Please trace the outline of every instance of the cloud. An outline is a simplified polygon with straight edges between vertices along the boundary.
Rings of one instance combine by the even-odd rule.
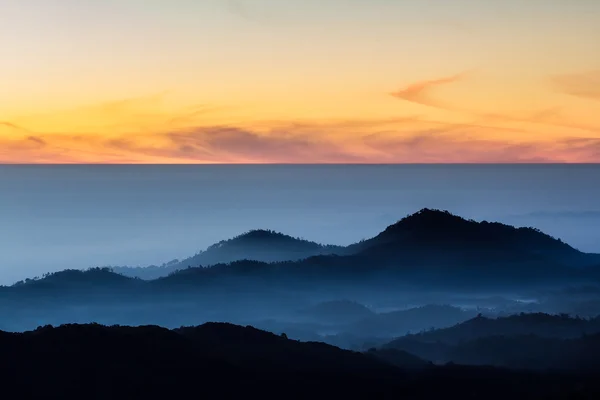
[[[457,125],[446,128],[428,129],[403,137],[391,134],[387,135],[371,135],[365,138],[364,145],[380,150],[387,158],[381,162],[400,163],[421,163],[425,162],[438,163],[549,163],[593,163],[600,162],[600,139],[576,138],[566,138],[553,142],[546,143],[542,142],[493,139],[483,139],[468,127]]]
[[[41,138],[34,136],[29,136],[28,138],[27,136],[27,141],[37,144],[39,146],[43,147],[47,145],[47,142]]]
[[[444,104],[432,97],[432,93],[435,88],[457,82],[465,78],[466,72],[431,80],[427,80],[416,82],[404,88],[389,94],[398,99],[432,107],[447,109],[449,106]]]
[[[298,133],[288,133],[284,131],[272,131],[261,133],[241,128],[230,126],[215,126],[213,127],[202,127],[166,133],[156,137],[162,141],[160,146],[148,146],[145,140],[133,140],[119,139],[108,142],[107,146],[133,153],[153,156],[164,157],[191,162],[232,163],[314,163],[351,162],[365,161],[360,157],[343,150],[341,146],[322,140],[315,139],[307,135]]]
[[[388,162],[399,163],[435,163],[439,162],[460,163],[480,163],[533,162],[548,161],[537,156],[532,158],[528,153],[530,149],[524,144],[512,144],[507,142],[468,138],[452,129],[432,129],[421,131],[405,137],[390,136],[386,137],[371,136],[365,140],[365,144],[387,154]]]
[[[26,133],[31,131],[17,124],[7,121],[0,121],[0,127],[4,127],[9,129],[11,131],[19,133],[24,132]]]
[[[114,101],[108,101],[45,113],[16,117],[12,118],[9,123],[14,127],[19,127],[22,131],[47,133],[58,132],[65,134],[74,134],[96,130],[112,133],[119,132],[125,133],[137,130],[145,130],[155,128],[161,128],[169,124],[186,123],[184,120],[178,121],[178,118],[185,118],[189,123],[195,118],[202,118],[200,108],[185,109],[169,104],[168,99],[168,90],[152,94],[135,97],[126,98]],[[205,113],[209,112],[209,107],[205,106]],[[214,106],[210,111],[215,112]],[[23,126],[29,127],[26,131]]]
[[[0,162],[11,163],[51,162],[66,163],[427,163],[600,162],[600,139],[572,136],[566,136],[554,141],[540,141],[537,137],[525,135],[523,130],[476,123],[452,123],[428,120],[415,115],[395,118],[306,121],[272,121],[254,122],[248,125],[232,124],[224,125],[210,124],[191,126],[164,125],[161,130],[135,130],[106,134],[90,132],[76,134],[54,133],[34,133],[0,136]],[[539,115],[555,115],[550,110]]]
[[[333,140],[325,134],[320,137],[313,134],[321,129],[318,125],[311,128],[305,122],[297,131],[293,126],[260,132],[233,126],[215,126],[191,128],[149,135],[136,134],[107,138],[100,135],[60,135],[32,136],[17,140],[0,142],[0,162],[166,163],[441,163],[584,162],[600,162],[600,139],[571,137],[548,143],[495,139],[483,139],[482,128],[476,125],[460,124],[447,124],[425,121],[420,122],[412,121],[404,127],[389,128],[369,133],[363,132],[346,140]]]
[[[414,103],[451,111],[456,111],[464,115],[469,115],[481,121],[488,124],[508,122],[512,123],[516,122],[549,126],[572,129],[582,130],[596,133],[600,133],[600,127],[587,125],[575,122],[568,121],[561,115],[562,111],[562,107],[550,107],[532,112],[483,112],[461,107],[452,104],[444,103],[432,97],[432,93],[434,89],[440,86],[457,82],[463,79],[468,74],[464,72],[451,76],[429,80],[416,82],[397,92],[391,93],[392,97]],[[592,85],[592,79],[588,77],[590,79],[585,79],[586,83]],[[600,98],[600,86],[596,85],[597,90]],[[600,80],[600,72],[594,79]],[[592,93],[594,89],[589,89],[588,94]]]
[[[596,100],[600,100],[600,70],[596,70],[583,73],[561,75],[552,77],[551,82],[556,89],[566,94],[586,99]]]
[[[3,126],[14,129],[21,129],[21,128],[14,124],[6,121],[0,121],[0,125]]]
[[[600,126],[593,126],[570,121],[564,118],[559,107],[553,107],[533,112],[519,113],[511,113],[507,112],[503,113],[478,113],[472,112],[472,115],[482,118],[484,121],[493,122],[519,122],[557,127],[562,128],[581,130],[596,133],[600,133]]]

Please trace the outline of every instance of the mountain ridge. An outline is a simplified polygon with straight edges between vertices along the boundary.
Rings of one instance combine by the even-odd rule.
[[[243,260],[249,260],[265,262],[295,261],[307,258],[312,256],[334,254],[343,252],[343,246],[326,245],[267,229],[254,229],[228,239],[220,241],[209,246],[195,255],[181,260],[175,260],[162,266],[140,267],[111,267],[114,271],[127,276],[151,279],[167,275],[173,272],[191,267],[206,267],[221,264],[225,264]]]
[[[315,281],[340,278],[361,279],[370,276],[393,276],[414,281],[453,281],[458,282],[465,277],[483,282],[493,279],[508,283],[517,279],[527,282],[590,278],[600,279],[600,271],[595,268],[580,269],[588,261],[592,263],[598,255],[580,252],[567,244],[533,228],[516,228],[506,224],[469,220],[443,210],[423,209],[400,220],[372,238],[346,247],[323,245],[269,230],[254,230],[214,244],[197,257],[212,253],[215,263],[208,267],[191,265],[195,257],[179,262],[170,262],[159,275],[148,280],[157,284],[167,285],[177,281],[191,284],[221,279],[260,277],[274,283],[287,277],[303,278]],[[130,277],[135,274],[126,274],[122,268],[111,268],[112,272]],[[270,257],[276,261],[257,261],[255,255]],[[226,262],[217,262],[220,256],[226,257]],[[111,280],[106,275],[97,282]],[[57,275],[52,273],[52,279],[57,280]],[[289,254],[298,255],[290,259]]]
[[[463,218],[446,210],[424,208],[407,216],[387,227],[376,236],[347,246],[341,246],[322,244],[266,229],[256,229],[216,243],[193,256],[180,261],[175,260],[160,267],[147,268],[113,267],[113,271],[129,276],[135,276],[147,279],[154,279],[188,267],[205,267],[245,260],[259,261],[269,263],[304,260],[312,257],[334,255],[343,256],[362,255],[379,258],[384,257],[400,260],[419,260],[432,256],[431,248],[440,252],[447,252],[440,259],[456,258],[455,250],[457,246],[472,246],[468,252],[459,249],[463,256],[469,253],[476,263],[480,257],[475,252],[495,252],[497,257],[504,257],[509,253],[519,253],[518,257],[540,262],[546,258],[558,263],[581,267],[600,265],[600,254],[584,253],[562,241],[532,227],[516,227],[498,222],[478,221]]]

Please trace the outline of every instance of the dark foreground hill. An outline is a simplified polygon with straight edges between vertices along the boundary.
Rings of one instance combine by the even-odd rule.
[[[399,342],[408,338],[421,342],[439,342],[449,344],[455,344],[496,335],[503,336],[535,335],[550,338],[573,339],[586,335],[600,334],[600,317],[586,319],[561,315],[554,315],[542,313],[523,314],[525,313],[497,318],[489,318],[480,315],[469,320],[444,329],[439,329],[406,336],[391,343]]]
[[[596,375],[520,372],[487,368],[473,368],[449,366],[406,369],[396,367],[384,360],[417,360],[397,352],[386,352],[385,356],[349,352],[320,343],[301,343],[251,328],[224,324],[207,324],[198,327],[169,330],[153,326],[137,327],[109,327],[92,324],[42,328],[21,334],[0,333],[0,371],[3,391],[15,398],[108,399],[189,398],[294,398],[329,399],[333,398],[356,399],[398,399],[481,398],[494,399],[595,398],[600,392]]]
[[[551,315],[539,313],[517,315],[494,319],[480,316],[452,327],[401,337],[383,346],[384,351],[393,349],[410,353],[423,359],[438,363],[446,363],[451,362],[468,365],[490,365],[501,367],[528,369],[544,369],[590,371],[600,371],[600,318],[587,319],[575,318],[564,315]]]

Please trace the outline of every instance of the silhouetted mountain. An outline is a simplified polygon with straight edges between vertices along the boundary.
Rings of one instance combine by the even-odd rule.
[[[468,220],[445,211],[428,209],[424,209],[409,216],[390,226],[377,236],[348,247],[348,252],[366,254],[381,258],[393,259],[407,263],[447,263],[477,264],[483,261],[500,263],[509,262],[531,262],[550,261],[572,266],[589,266],[595,261],[597,256],[580,252],[562,241],[533,228],[519,228],[494,222]]]
[[[445,361],[466,365],[488,365],[518,369],[541,370],[553,369],[581,371],[600,371],[600,334],[574,339],[565,339],[542,337],[534,335],[508,336],[492,336],[461,343],[451,348],[445,356]]]
[[[482,365],[531,370],[569,370],[581,372],[588,371],[595,372],[600,370],[600,335],[583,336],[575,339],[564,339],[553,337],[546,337],[530,334],[508,336],[494,335],[463,341],[453,344],[441,342],[420,342],[411,338],[398,344],[391,349],[415,355],[424,359],[443,364],[450,362],[463,365]]]
[[[439,363],[455,362],[461,364],[488,365],[516,368],[591,369],[600,371],[600,318],[587,319],[575,318],[564,315],[551,315],[539,313],[516,315],[494,319],[480,316],[450,328],[435,330],[401,337],[383,346],[383,348],[405,351],[424,359]]]
[[[120,399],[189,397],[195,395],[213,398],[225,398],[298,399],[303,398],[326,399],[336,398],[353,399],[373,398],[382,399],[406,398],[417,399],[460,398],[513,399],[572,398],[577,394],[589,399],[600,393],[596,375],[579,375],[552,373],[513,372],[499,369],[450,366],[434,367],[400,351],[374,351],[364,354],[346,351],[321,343],[302,343],[247,327],[211,323],[199,327],[170,330],[154,326],[132,327],[91,325],[66,325],[55,328],[47,326],[21,334],[0,333],[1,372],[4,393],[12,393],[21,398],[45,398],[78,399],[84,397]]]
[[[160,267],[151,266],[149,270],[142,268],[118,267],[112,268],[117,272],[127,276],[137,276],[144,279],[153,279],[170,274],[175,271],[191,267],[210,266],[218,264],[226,264],[242,260],[247,260],[267,262],[295,261],[318,255],[336,254],[343,251],[343,247],[320,244],[269,230],[253,230],[228,240],[222,241],[210,246],[204,251],[181,261],[175,261]]]
[[[193,341],[206,354],[214,354],[235,365],[250,369],[254,367],[257,360],[268,363],[269,368],[280,368],[299,373],[306,371],[322,372],[337,371],[337,373],[368,374],[378,370],[384,376],[391,372],[380,363],[367,361],[361,353],[345,351],[333,346],[318,342],[300,342],[288,339],[283,335],[279,336],[271,333],[256,329],[250,326],[242,327],[226,323],[208,323],[200,326],[179,328],[174,331]]]
[[[140,398],[141,393],[155,397],[170,398],[195,392],[225,396],[258,394],[281,395],[280,389],[294,388],[294,392],[306,395],[322,386],[348,393],[357,390],[365,395],[367,389],[378,391],[377,384],[383,384],[386,391],[393,387],[392,380],[403,376],[399,371],[384,363],[362,354],[346,351],[321,343],[300,343],[249,327],[243,327],[226,324],[208,324],[193,328],[183,328],[173,331],[153,326],[133,328],[128,327],[92,325],[67,325],[54,328],[49,326],[21,334],[0,334],[0,350],[2,357],[3,390],[18,389],[19,398],[61,397],[78,398],[93,390],[94,398]]]
[[[118,266],[113,266],[107,267],[115,272],[128,277],[144,279],[145,280],[151,280],[166,276],[180,269],[182,269],[180,260],[176,259],[158,266],[154,265],[144,267]]]
[[[86,270],[65,270],[53,273],[45,274],[42,278],[28,279],[15,283],[11,288],[18,289],[44,289],[48,290],[55,289],[73,289],[88,290],[93,287],[101,288],[120,287],[128,287],[137,283],[136,279],[127,277],[114,272],[109,268],[91,268]]]
[[[488,280],[493,275],[498,282],[531,281],[566,279],[578,279],[588,275],[600,280],[600,268],[589,268],[584,271],[578,271],[573,268],[595,265],[600,255],[583,253],[561,241],[533,228],[518,228],[495,222],[467,220],[446,211],[424,209],[390,226],[375,237],[346,247],[322,245],[271,231],[256,230],[211,246],[205,251],[182,261],[173,261],[160,267],[140,268],[115,267],[113,271],[129,276],[138,276],[148,280],[166,276],[176,271],[199,266],[221,266],[232,263],[238,268],[245,270],[239,262],[244,260],[275,264],[260,268],[262,274],[271,269],[284,272],[295,270],[316,279],[325,274],[344,274],[377,273],[383,270],[393,269],[398,273],[418,279],[433,280],[462,278],[456,274],[468,273],[471,280]]]
[[[321,254],[295,261],[268,262],[253,260],[242,260],[205,267],[178,269],[167,276],[149,281],[124,277],[106,268],[83,271],[65,271],[26,281],[10,287],[0,287],[0,326],[12,330],[32,329],[32,324],[99,321],[105,323],[127,323],[154,324],[172,327],[191,322],[198,322],[198,315],[223,321],[239,321],[249,317],[259,321],[300,309],[318,300],[352,298],[368,304],[374,299],[400,299],[404,292],[489,293],[493,290],[498,293],[566,286],[572,284],[592,284],[600,281],[600,269],[580,268],[557,262],[558,255],[583,254],[559,241],[532,229],[518,229],[500,224],[468,221],[443,211],[423,210],[389,227],[376,238],[348,247],[357,254],[336,255]],[[272,257],[315,251],[327,252],[332,248],[267,231],[255,231],[212,247],[204,253],[224,258],[230,254],[262,256],[277,248]],[[323,334],[350,333],[365,337],[387,337],[434,326],[426,318],[404,317],[400,314],[366,316],[364,322],[347,321],[345,326]],[[447,318],[430,319],[442,324],[459,322],[468,315],[447,313]],[[594,309],[593,298],[583,307],[568,306],[568,310]],[[515,309],[519,311],[543,311],[561,309],[557,305],[544,309]],[[330,313],[330,320],[343,316],[343,312]],[[175,270],[182,263],[172,262],[167,267]]]
[[[408,335],[397,339],[385,346],[396,349],[404,341],[415,341],[425,343],[438,343],[453,344],[493,336],[514,336],[533,335],[552,338],[577,338],[585,334],[593,334],[600,333],[600,317],[589,319],[578,318],[565,315],[553,315],[542,313],[520,314],[497,318],[490,318],[479,315],[467,321],[448,328]]]

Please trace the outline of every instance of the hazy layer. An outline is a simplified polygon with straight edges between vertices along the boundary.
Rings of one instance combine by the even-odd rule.
[[[324,243],[345,245],[376,234],[395,221],[424,207],[446,209],[467,218],[497,220],[517,225],[534,225],[582,250],[600,252],[600,208],[597,204],[600,192],[600,165],[541,165],[533,166],[499,165],[337,166],[0,166],[0,283],[8,283],[49,271],[104,265],[140,265],[155,264],[191,255],[216,242],[255,228],[270,229]]]

